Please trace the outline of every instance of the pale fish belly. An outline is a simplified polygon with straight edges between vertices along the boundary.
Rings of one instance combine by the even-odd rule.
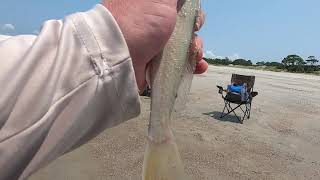
[[[188,52],[192,38],[195,22],[200,10],[200,0],[186,0],[179,13],[175,29],[171,37],[158,61],[154,61],[151,68],[152,75],[151,80],[152,94],[150,119],[148,133],[148,143],[145,155],[143,169],[143,180],[186,180],[187,178],[184,171],[184,167],[171,129],[171,116],[173,111],[177,104],[183,104],[190,89],[194,64],[193,58],[189,59],[190,54]]]

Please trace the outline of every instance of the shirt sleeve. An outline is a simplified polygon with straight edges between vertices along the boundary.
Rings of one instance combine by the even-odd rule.
[[[0,36],[0,162],[0,180],[25,179],[37,170],[62,155],[85,143],[107,128],[113,127],[127,120],[138,116],[140,112],[140,102],[132,63],[127,45],[118,25],[108,10],[103,5],[97,5],[92,9],[86,12],[75,13],[61,20],[50,20],[45,22],[38,36],[27,35],[21,36]]]

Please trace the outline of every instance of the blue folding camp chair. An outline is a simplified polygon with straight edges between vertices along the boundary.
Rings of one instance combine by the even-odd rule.
[[[236,74],[232,74],[231,83],[232,85],[241,86],[245,84],[246,84],[247,96],[243,97],[243,93],[235,92],[233,92],[227,89],[223,89],[223,87],[221,86],[217,86],[222,97],[225,103],[225,105],[221,114],[220,118],[223,118],[232,113],[233,113],[242,125],[245,118],[249,119],[251,114],[251,110],[252,102],[253,98],[258,95],[258,92],[253,91],[253,89],[255,81],[255,76],[248,76]],[[235,110],[239,108],[244,114],[243,116],[238,116]]]

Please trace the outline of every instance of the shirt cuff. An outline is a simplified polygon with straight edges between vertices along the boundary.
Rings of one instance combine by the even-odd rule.
[[[94,39],[98,46],[97,51],[103,52],[103,54],[107,56],[108,61],[109,65],[114,66],[112,65],[118,64],[127,59],[130,58],[129,50],[124,37],[121,30],[113,16],[110,11],[101,4],[97,4],[94,8],[86,12],[81,13],[86,23],[89,27]]]
[[[85,36],[83,36],[86,48],[93,59],[97,59],[100,68],[104,71],[112,71],[112,78],[114,83],[116,94],[119,100],[123,115],[122,120],[132,119],[140,114],[140,99],[138,87],[137,87],[135,75],[128,47],[119,26],[114,18],[107,8],[100,4],[98,4],[92,9],[86,12],[80,13],[80,15],[84,18],[84,22],[89,28],[86,30],[80,30],[79,32],[87,31]],[[77,26],[78,30],[82,26]],[[99,56],[103,56],[101,60]],[[98,59],[94,57],[98,57]]]

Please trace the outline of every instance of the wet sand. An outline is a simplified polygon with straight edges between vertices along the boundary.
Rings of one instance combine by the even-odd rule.
[[[320,180],[320,76],[274,72],[223,67],[210,66],[209,71],[203,75],[196,76],[194,80],[191,94],[186,109],[177,115],[173,124],[174,130],[184,163],[186,171],[191,179],[197,180],[228,179],[285,179],[292,180],[309,179]],[[142,112],[141,116],[117,127],[107,130],[99,136],[77,150],[62,157],[32,176],[30,180],[141,180],[142,163],[145,147],[145,138],[147,126],[150,99],[142,97]],[[251,119],[245,121],[242,126],[233,115],[222,119],[218,118],[223,107],[223,101],[217,91],[216,85],[226,86],[230,81],[232,73],[255,75],[256,79],[255,90],[260,93],[253,101]]]

